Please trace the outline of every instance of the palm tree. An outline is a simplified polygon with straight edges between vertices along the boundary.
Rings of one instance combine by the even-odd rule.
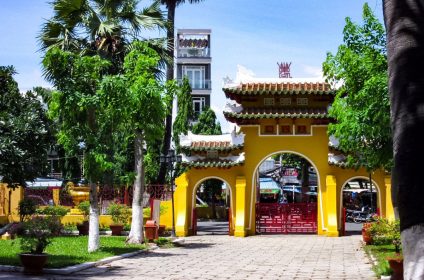
[[[44,24],[38,39],[43,53],[53,47],[58,47],[63,50],[80,53],[84,55],[92,55],[97,54],[111,61],[110,74],[122,72],[124,57],[130,47],[129,43],[140,35],[140,30],[164,27],[164,23],[160,9],[160,2],[155,1],[149,6],[137,12],[138,0],[53,0],[52,4],[54,11],[53,17]],[[99,247],[99,211],[97,203],[98,200],[96,186],[92,178],[88,178],[90,182],[90,226],[88,248],[89,252],[96,251]],[[89,127],[95,127],[96,119],[95,109],[91,109],[87,122]],[[48,80],[52,80],[52,75],[45,69],[44,74]],[[134,188],[142,188],[140,181],[135,181]],[[141,198],[134,197],[134,201],[141,201]],[[135,169],[139,172],[139,168]]]
[[[136,10],[140,0],[53,0],[52,4],[54,11],[53,17],[45,22],[42,27],[41,33],[38,37],[41,49],[44,52],[53,47],[58,47],[64,50],[86,54],[97,54],[113,62],[113,68],[111,72],[118,72],[122,67],[123,59],[130,41],[138,37],[143,29],[163,28],[165,24],[161,10],[159,1],[154,1],[151,5],[144,8],[140,11]]]
[[[174,34],[175,13],[176,7],[187,2],[191,4],[202,2],[204,0],[160,0],[161,4],[165,5],[167,9],[167,53],[169,57],[173,58],[174,47],[174,42],[175,32]],[[172,101],[168,105],[169,109],[168,113],[166,117],[164,139],[162,149],[162,154],[167,154],[170,147],[171,142],[172,130]],[[169,81],[174,79],[174,63],[173,59],[172,59],[167,62],[166,80]],[[160,184],[164,184],[165,180],[167,166],[166,163],[162,163],[160,167],[159,173],[156,181]]]
[[[398,207],[403,244],[405,279],[422,279],[424,272],[424,267],[422,263],[422,244],[424,244],[424,197],[424,191],[421,167],[424,156],[424,120],[423,116],[424,96],[423,68],[424,62],[424,6],[423,1],[411,0],[385,0],[383,9],[387,35],[388,66],[389,74],[389,91],[391,99],[391,117],[393,136],[394,167],[392,174],[392,194],[394,205]]]

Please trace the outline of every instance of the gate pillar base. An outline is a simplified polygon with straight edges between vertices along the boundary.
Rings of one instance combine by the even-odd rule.
[[[329,231],[325,233],[325,236],[330,237],[338,237],[340,236],[338,231]]]
[[[247,231],[242,229],[243,230],[238,230],[236,229],[234,233],[234,236],[237,237],[247,237]]]
[[[177,237],[185,237],[189,236],[189,234],[188,230],[183,229],[185,228],[179,229],[177,226],[176,231],[175,233]]]

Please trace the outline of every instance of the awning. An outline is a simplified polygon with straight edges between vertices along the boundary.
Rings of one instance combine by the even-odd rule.
[[[26,181],[26,187],[32,189],[57,189],[62,187],[63,181],[57,179],[51,178],[37,178],[33,180],[35,181]]]
[[[262,177],[264,178],[260,178],[259,183],[260,189],[260,193],[263,194],[276,194],[281,192],[281,189],[278,183],[276,182],[271,178],[267,177]]]

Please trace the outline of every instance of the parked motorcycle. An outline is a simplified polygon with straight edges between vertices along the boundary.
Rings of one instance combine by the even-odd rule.
[[[360,210],[352,210],[346,209],[346,222],[362,223],[367,222],[372,222],[374,213],[369,207],[365,206]]]

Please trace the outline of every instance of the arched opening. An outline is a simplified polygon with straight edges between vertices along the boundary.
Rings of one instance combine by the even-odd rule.
[[[372,216],[379,213],[380,198],[378,185],[373,181],[365,177],[355,177],[350,179],[343,184],[341,196],[342,196],[341,213],[342,222],[341,222],[345,235],[361,234],[362,226],[363,223],[372,221]]]
[[[255,177],[254,184],[256,192],[256,233],[317,233],[317,226],[318,176],[317,171],[312,162],[302,155],[291,152],[279,152],[271,155],[263,160],[255,171]]]
[[[197,183],[193,191],[193,195],[192,230],[193,235],[231,235],[233,231],[232,226],[233,215],[231,210],[232,208],[232,194],[230,185],[223,179],[216,177],[210,177],[202,180],[201,182]]]

